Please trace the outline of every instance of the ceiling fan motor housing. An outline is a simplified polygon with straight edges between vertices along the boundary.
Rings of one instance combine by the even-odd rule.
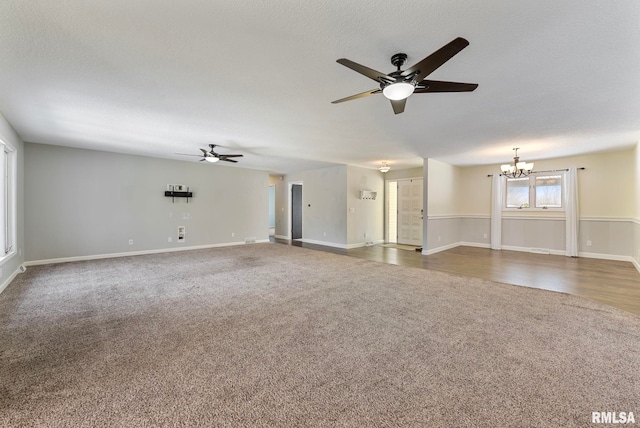
[[[395,53],[391,58],[391,63],[395,66],[396,66],[398,71],[400,71],[402,66],[404,65],[407,59],[407,54],[403,53]]]

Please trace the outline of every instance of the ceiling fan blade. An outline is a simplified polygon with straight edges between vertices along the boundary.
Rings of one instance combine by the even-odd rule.
[[[221,159],[222,157],[226,158],[231,157],[243,157],[243,155],[241,154],[222,154],[220,155]]]
[[[333,104],[339,103],[356,99],[376,94],[383,92],[379,89],[374,89],[362,93],[343,98],[338,100],[332,101]]]
[[[452,82],[442,81],[424,80],[419,83],[414,92],[415,93],[423,93],[446,92],[467,92],[474,91],[478,86],[478,84],[470,83]]]
[[[391,82],[396,80],[385,74],[367,67],[354,62],[345,58],[337,59],[337,62],[377,82],[381,83],[381,80]]]
[[[405,107],[407,98],[400,100],[390,100],[395,114],[399,114],[404,112]]]
[[[177,155],[189,156],[193,156],[202,157],[202,155],[191,154],[177,153],[173,153]]]
[[[470,44],[465,38],[458,37],[413,66],[402,72],[402,76],[406,77],[414,73],[417,73],[414,79],[415,81],[420,82],[426,77]]]
[[[221,162],[222,161],[224,161],[236,163],[239,162],[233,159],[229,159],[222,157],[220,157]]]

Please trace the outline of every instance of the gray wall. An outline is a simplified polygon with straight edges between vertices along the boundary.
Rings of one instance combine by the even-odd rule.
[[[281,232],[285,232],[282,236],[290,236],[289,212],[290,188],[291,183],[302,183],[303,213],[303,240],[335,244],[343,246],[347,244],[347,167],[343,165],[295,173],[287,175],[283,183],[282,194],[284,198],[280,199],[280,207],[276,207],[277,217],[280,212],[286,226],[277,229]]]
[[[290,187],[292,183],[302,183],[303,211],[303,241],[346,248],[362,246],[370,242],[382,242],[384,238],[384,180],[382,174],[376,170],[344,165],[289,174],[284,179],[276,183],[276,235],[280,237],[290,237],[289,213]],[[376,200],[361,200],[360,195],[361,190],[375,191],[378,195]]]
[[[243,242],[245,238],[268,239],[268,172],[193,162],[176,161],[46,145],[25,143],[25,260],[32,261],[221,244]],[[188,202],[180,197],[174,202],[163,194],[167,184],[183,184],[189,186],[194,195]],[[177,243],[177,226],[186,226],[186,242]],[[131,238],[135,244],[128,245]]]
[[[24,229],[24,195],[25,191],[24,186],[24,144],[20,138],[12,127],[0,113],[0,139],[4,142],[11,145],[16,151],[16,161],[17,175],[16,192],[17,190],[16,223],[17,233],[15,245],[17,249],[16,254],[3,262],[0,266],[2,270],[0,277],[0,291],[5,284],[18,270],[23,263],[25,258],[24,253],[25,246]]]

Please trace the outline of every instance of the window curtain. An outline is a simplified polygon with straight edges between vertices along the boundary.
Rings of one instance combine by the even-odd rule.
[[[565,194],[566,236],[566,242],[565,246],[566,250],[566,256],[573,257],[578,257],[578,243],[579,221],[578,196],[577,169],[573,167],[568,170],[566,174],[565,185]]]
[[[502,206],[503,206],[505,183],[504,177],[500,174],[494,174],[492,177],[492,192],[491,215],[491,249],[500,250],[501,246]]]

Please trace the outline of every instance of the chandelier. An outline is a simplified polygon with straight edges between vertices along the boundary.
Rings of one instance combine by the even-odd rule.
[[[514,148],[515,153],[514,160],[513,164],[505,164],[501,165],[502,174],[508,178],[512,178],[525,177],[531,174],[533,167],[533,163],[527,163],[520,160],[517,152],[520,148]]]
[[[387,172],[391,169],[387,162],[386,161],[381,163],[383,165],[378,168],[382,173],[386,173]]]

